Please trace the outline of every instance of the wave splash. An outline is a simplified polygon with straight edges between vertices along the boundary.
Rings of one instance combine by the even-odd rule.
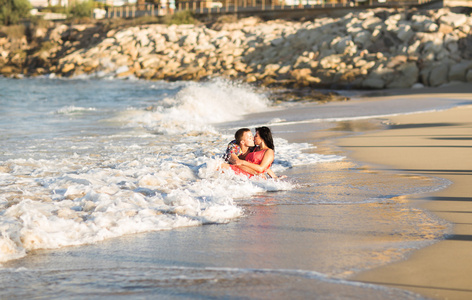
[[[212,124],[232,121],[240,119],[246,114],[258,112],[270,109],[270,104],[268,99],[264,95],[255,93],[250,86],[227,81],[222,79],[216,79],[206,83],[198,83],[190,82],[185,86],[175,95],[171,97],[166,97],[145,111],[131,109],[122,113],[117,119],[124,122],[129,126],[140,126],[148,129],[167,134],[173,134],[191,131],[214,131]]]

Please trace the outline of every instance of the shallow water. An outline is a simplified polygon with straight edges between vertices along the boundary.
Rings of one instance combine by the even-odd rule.
[[[20,257],[35,249],[47,249],[91,243],[118,236],[155,230],[166,230],[209,223],[226,223],[242,215],[242,210],[234,202],[235,198],[248,197],[262,191],[292,189],[292,184],[266,181],[255,184],[251,181],[215,171],[221,155],[231,138],[216,131],[210,123],[236,119],[238,115],[228,114],[235,106],[242,107],[240,114],[268,108],[269,103],[266,98],[247,89],[219,81],[201,85],[190,83],[156,83],[137,81],[107,81],[28,79],[21,81],[2,79],[1,143],[1,185],[0,207],[3,211],[0,226],[2,230],[0,262]],[[300,152],[308,145],[290,145],[286,144],[289,155],[306,157],[314,162],[336,160],[341,158],[316,155],[307,155]],[[280,165],[279,170],[287,169]]]
[[[341,280],[361,270],[402,258],[413,249],[423,246],[441,237],[448,225],[404,202],[403,195],[428,192],[444,187],[449,183],[436,178],[415,178],[399,174],[379,174],[363,169],[340,153],[318,154],[314,144],[340,134],[357,131],[350,121],[391,114],[436,109],[463,104],[463,100],[438,99],[431,101],[374,102],[357,100],[326,104],[285,104],[274,107],[266,97],[249,87],[219,80],[206,83],[94,80],[0,79],[0,260],[4,262],[0,271],[1,281],[8,287],[0,292],[1,297],[55,297],[57,289],[62,291],[61,297],[76,298],[127,296],[147,299],[156,293],[165,298],[233,297],[238,298],[284,298],[289,295],[299,298],[314,294],[320,297],[392,298],[417,296],[394,290],[350,283]],[[276,137],[276,160],[273,167],[275,173],[289,175],[289,180],[251,180],[215,171],[219,159],[236,128],[270,123]],[[32,283],[24,289],[25,280]]]

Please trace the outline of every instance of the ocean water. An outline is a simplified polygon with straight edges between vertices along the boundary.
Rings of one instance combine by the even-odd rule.
[[[324,104],[286,102],[275,104],[269,100],[266,93],[245,85],[216,79],[205,83],[183,82],[155,82],[135,80],[58,79],[40,78],[16,80],[0,77],[0,264],[1,298],[59,297],[78,298],[110,298],[114,297],[151,298],[158,294],[161,298],[303,298],[307,297],[373,299],[419,298],[411,293],[345,281],[352,274],[405,256],[410,251],[439,239],[447,229],[447,224],[401,200],[404,195],[430,192],[449,185],[445,180],[400,174],[381,174],[362,169],[342,153],[318,153],[315,144],[322,139],[312,132],[354,132],[351,121],[373,119],[388,115],[440,109],[463,104],[466,100],[437,98],[414,101],[380,101],[356,100]],[[276,159],[272,167],[276,173],[289,176],[283,180],[250,179],[218,170],[221,157],[236,128],[269,125],[275,135]],[[259,249],[262,233],[276,237],[278,250],[266,258],[272,242]]]

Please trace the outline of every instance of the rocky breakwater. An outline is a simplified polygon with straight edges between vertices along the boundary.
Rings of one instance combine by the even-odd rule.
[[[0,27],[0,75],[13,76],[52,74],[56,73],[59,59],[73,52],[90,47],[100,42],[105,34],[103,25],[94,24],[69,26],[64,24],[58,24],[50,23],[45,26],[41,27],[31,24],[27,26],[21,25],[6,27]]]
[[[275,21],[261,22],[255,18],[243,19],[235,23],[217,24],[211,27],[191,25],[148,25],[109,31],[102,35],[94,34],[95,42],[86,44],[75,41],[80,47],[55,52],[55,61],[41,71],[62,76],[76,76],[85,73],[100,77],[105,76],[127,77],[132,76],[148,79],[181,80],[200,80],[215,76],[221,76],[267,86],[353,88],[406,88],[416,86],[437,86],[452,82],[472,82],[472,16],[454,13],[445,8],[435,11],[402,11],[390,9],[377,9],[351,13],[341,18],[318,18],[313,21],[303,22]],[[71,30],[63,28],[63,35]]]

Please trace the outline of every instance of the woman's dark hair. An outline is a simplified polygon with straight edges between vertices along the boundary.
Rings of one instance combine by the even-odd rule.
[[[265,127],[260,127],[256,128],[256,132],[258,132],[260,137],[261,137],[267,146],[269,148],[275,151],[271,130],[267,127],[263,126]]]

